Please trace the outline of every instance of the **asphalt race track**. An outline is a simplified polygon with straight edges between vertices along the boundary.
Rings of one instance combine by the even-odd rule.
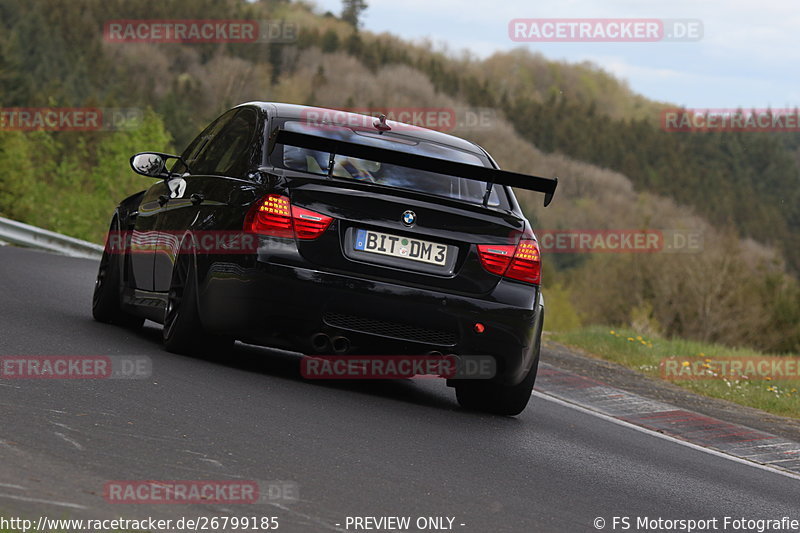
[[[501,418],[459,410],[452,390],[436,379],[389,382],[320,382],[301,379],[297,355],[238,344],[233,352],[208,360],[170,354],[160,348],[160,329],[149,321],[139,333],[93,322],[90,309],[96,262],[11,247],[0,247],[0,355],[145,355],[152,360],[152,377],[139,380],[0,380],[0,516],[99,518],[121,516],[129,518],[240,515],[278,516],[281,531],[345,531],[347,516],[454,516],[453,530],[467,532],[594,531],[594,518],[603,516],[610,531],[612,516],[695,519],[729,516],[751,518],[800,517],[800,481],[705,453],[622,426],[536,396],[519,418]],[[103,499],[103,486],[111,480],[231,480],[289,480],[299,487],[299,501],[248,505],[192,505],[114,504]]]

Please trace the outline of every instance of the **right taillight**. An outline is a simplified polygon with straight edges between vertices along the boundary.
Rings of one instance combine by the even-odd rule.
[[[294,237],[298,239],[307,240],[317,239],[330,225],[334,218],[303,208],[292,206],[289,197],[277,194],[269,194],[258,201],[251,209],[245,218],[244,231],[260,234],[288,238]]]
[[[477,245],[478,253],[483,267],[491,273],[516,280],[534,284],[540,284],[541,272],[540,252],[536,239],[523,238],[516,246],[510,245]]]
[[[505,276],[517,280],[535,284],[539,284],[541,273],[540,253],[537,241],[532,239],[522,239],[517,246],[515,254],[510,266],[506,272]]]

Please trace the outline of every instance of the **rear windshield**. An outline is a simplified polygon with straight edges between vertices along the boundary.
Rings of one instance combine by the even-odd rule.
[[[335,155],[332,177],[370,182],[385,186],[401,188],[478,204],[482,204],[487,183],[468,179],[413,169],[341,155]],[[359,144],[400,151],[479,166],[487,166],[486,161],[477,155],[453,148],[404,136],[367,131],[359,131],[343,126],[313,124],[295,121],[287,121],[282,126],[286,130],[351,142]],[[282,151],[282,165],[286,168],[327,176],[330,153],[285,145]],[[499,206],[498,187],[494,185],[487,205]]]

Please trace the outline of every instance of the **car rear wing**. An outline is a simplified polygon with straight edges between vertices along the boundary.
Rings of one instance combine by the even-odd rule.
[[[544,207],[548,206],[552,200],[558,183],[558,178],[546,178],[528,175],[481,166],[457,162],[394,150],[370,146],[308,134],[279,129],[270,135],[269,149],[270,153],[276,144],[288,145],[332,154],[328,167],[330,172],[335,155],[341,155],[405,167],[412,169],[442,174],[479,181],[487,183],[482,205],[487,206],[493,184],[497,184],[544,193]]]

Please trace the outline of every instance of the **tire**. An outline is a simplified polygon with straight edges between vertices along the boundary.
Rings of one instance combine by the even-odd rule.
[[[459,405],[466,409],[486,412],[499,415],[512,416],[520,414],[526,407],[531,397],[538,367],[538,359],[523,381],[515,386],[506,386],[490,383],[471,381],[456,385],[456,395]]]
[[[217,355],[230,349],[234,342],[233,338],[211,335],[205,332],[201,322],[197,305],[197,278],[191,257],[183,256],[175,264],[169,291],[162,332],[162,338],[164,346],[169,352],[187,355]]]
[[[530,400],[538,369],[541,343],[541,320],[537,332],[536,344],[533,363],[527,375],[519,384],[512,386],[504,386],[490,381],[470,380],[464,380],[455,384],[457,400],[460,406],[466,409],[486,412],[499,415],[515,416],[521,413],[526,407]]]
[[[125,255],[119,252],[111,254],[106,246],[102,255],[95,283],[92,302],[92,310],[93,318],[99,322],[119,325],[131,328],[140,328],[144,322],[143,318],[130,315],[123,310],[121,302],[122,287],[121,273]],[[110,227],[110,233],[117,229],[117,220],[115,217]]]

